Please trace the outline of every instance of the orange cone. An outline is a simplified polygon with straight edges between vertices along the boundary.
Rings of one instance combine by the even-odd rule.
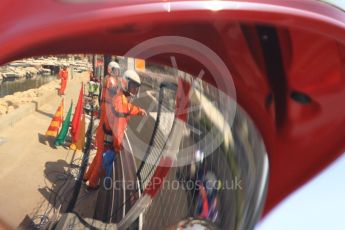
[[[56,137],[60,128],[61,124],[63,120],[64,104],[64,100],[62,99],[61,103],[54,116],[51,121],[50,126],[49,125],[48,129],[46,133],[46,136],[49,136]]]

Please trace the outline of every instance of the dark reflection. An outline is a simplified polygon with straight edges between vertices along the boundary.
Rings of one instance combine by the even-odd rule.
[[[210,85],[202,83],[191,92],[191,100],[188,110],[188,118],[183,128],[174,133],[175,137],[169,136],[170,139],[182,135],[175,165],[178,166],[171,169],[161,189],[147,209],[143,212],[143,229],[163,229],[171,226],[182,228],[186,226],[205,226],[210,229],[252,229],[260,214],[265,195],[268,167],[266,153],[262,139],[248,116],[240,107],[236,107],[236,113],[231,112],[235,109],[231,106],[230,99]],[[157,138],[153,144],[161,142],[162,138]],[[207,225],[200,225],[197,220],[204,221]],[[185,220],[182,225],[178,224],[180,220]],[[176,119],[174,125],[177,126]]]

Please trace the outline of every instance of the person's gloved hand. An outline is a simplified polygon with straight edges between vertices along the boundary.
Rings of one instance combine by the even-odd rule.
[[[147,112],[143,109],[140,109],[140,115],[143,116],[147,116]]]

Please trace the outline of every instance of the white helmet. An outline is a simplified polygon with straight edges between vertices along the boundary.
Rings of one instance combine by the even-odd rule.
[[[123,91],[131,96],[136,96],[138,92],[141,82],[140,78],[136,71],[132,70],[128,70],[124,73],[123,77],[121,86],[122,86]]]
[[[202,151],[198,149],[199,150],[195,151],[195,162],[199,162],[203,161],[205,157],[205,153]]]
[[[112,61],[108,64],[108,68],[112,68],[110,69],[114,68],[119,69],[120,67],[118,63],[114,61]]]
[[[213,171],[208,171],[205,176],[204,179],[205,186],[207,193],[208,194],[212,194],[213,191],[217,190],[218,186],[218,180],[216,176]]]
[[[114,61],[111,61],[108,65],[108,72],[109,74],[116,75],[116,71],[118,71],[117,75],[119,75],[120,67],[118,63]]]

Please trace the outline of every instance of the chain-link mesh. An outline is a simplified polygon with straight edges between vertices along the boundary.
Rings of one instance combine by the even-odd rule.
[[[161,83],[160,88],[159,97],[158,99],[159,101],[156,122],[150,142],[149,147],[139,168],[137,174],[140,182],[141,190],[145,188],[150,181],[158,165],[159,160],[162,154],[162,151],[168,140],[170,132],[172,130],[175,117],[176,97],[176,90],[177,86],[172,83]]]

